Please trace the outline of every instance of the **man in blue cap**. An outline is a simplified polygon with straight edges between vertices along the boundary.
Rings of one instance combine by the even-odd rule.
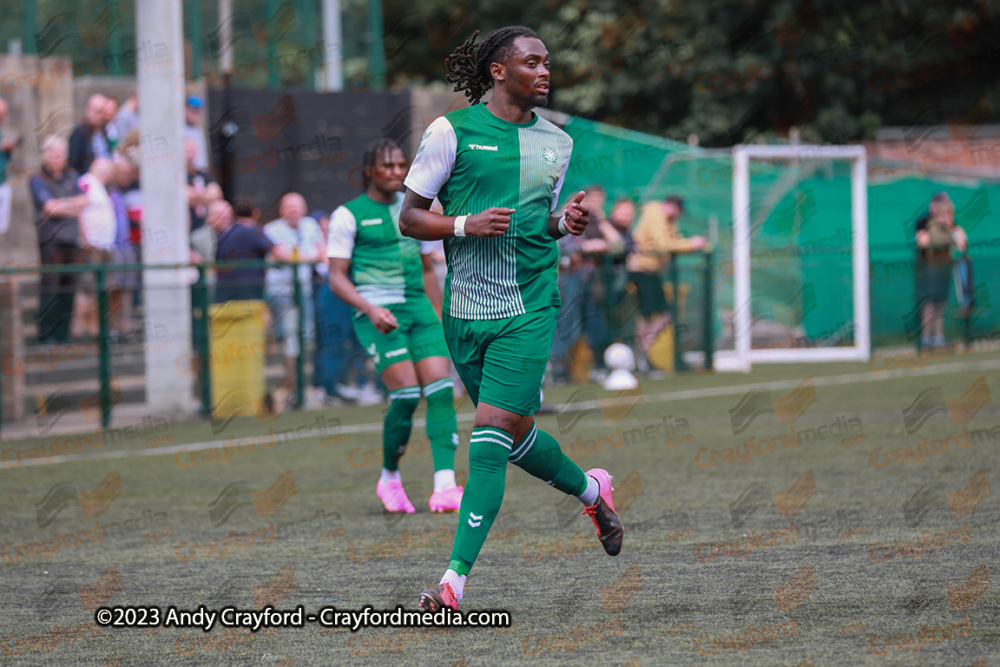
[[[195,169],[204,170],[208,168],[207,144],[202,126],[202,114],[205,104],[202,98],[192,95],[187,98],[185,108],[185,124],[183,130],[184,138],[194,141],[198,147],[194,162]]]

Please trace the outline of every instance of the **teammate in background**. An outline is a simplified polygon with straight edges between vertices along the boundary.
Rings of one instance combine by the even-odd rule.
[[[465,582],[502,504],[509,461],[566,494],[577,496],[596,525],[601,542],[609,556],[620,553],[624,530],[612,504],[611,476],[602,468],[585,472],[563,453],[554,437],[536,428],[532,416],[540,406],[540,391],[560,303],[557,286],[558,256],[556,241],[567,234],[580,236],[588,224],[588,211],[581,203],[585,193],[579,192],[561,214],[554,213],[573,146],[569,136],[531,110],[547,103],[549,90],[549,57],[544,45],[530,28],[514,26],[494,30],[477,46],[478,31],[445,61],[456,91],[463,90],[473,106],[441,116],[429,126],[405,184],[408,188],[400,219],[403,234],[424,240],[444,239],[449,270],[444,294],[443,321],[449,351],[477,411],[469,449],[470,469],[449,566],[437,588],[423,591],[419,607],[433,612],[445,606],[455,609],[463,596]],[[443,203],[443,215],[429,211],[435,196]],[[488,104],[478,103],[488,89],[495,89]]]
[[[328,247],[330,290],[355,309],[354,331],[372,359],[389,393],[390,405],[385,417],[383,433],[383,466],[376,490],[387,511],[413,513],[415,509],[403,489],[398,466],[411,434],[412,416],[422,393],[428,400],[427,431],[435,467],[434,492],[428,500],[431,512],[458,512],[464,490],[455,483],[454,460],[458,437],[448,356],[441,323],[431,302],[440,303],[440,290],[430,256],[434,247],[399,235],[399,216],[403,184],[408,169],[406,156],[396,143],[385,138],[367,146],[363,164],[366,193],[335,209],[330,222]]]

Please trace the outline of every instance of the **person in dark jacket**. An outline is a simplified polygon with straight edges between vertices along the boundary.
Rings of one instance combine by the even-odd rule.
[[[41,264],[43,267],[74,264],[79,260],[79,214],[90,201],[78,186],[78,173],[67,166],[67,145],[65,139],[50,135],[42,144],[42,168],[31,178],[30,187],[34,203]],[[41,275],[40,288],[40,300],[37,316],[38,340],[42,343],[64,343],[68,341],[77,280],[72,273],[50,274]]]
[[[106,112],[107,98],[99,94],[94,94],[88,100],[85,113],[85,121],[75,128],[69,139],[69,154],[68,165],[80,175],[88,172],[91,164],[95,158],[111,158],[111,150],[106,130],[107,119]]]

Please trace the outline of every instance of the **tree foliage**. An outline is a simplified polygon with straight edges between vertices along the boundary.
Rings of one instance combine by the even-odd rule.
[[[665,0],[625,4],[615,0],[544,0],[529,4],[475,1],[423,0],[417,8],[403,0],[385,0],[386,45],[390,74],[440,81],[444,56],[476,29],[485,31],[507,24],[526,24],[535,30],[547,45],[553,62],[552,108],[576,115],[603,120],[684,141],[694,134],[702,145],[717,146],[787,135],[794,127],[803,140],[838,143],[870,138],[878,127],[992,122],[994,109],[1000,109],[1000,88],[996,74],[1000,59],[990,60],[1000,32],[1000,5],[995,1],[958,0],[948,3],[913,0],[703,0],[693,3]]]

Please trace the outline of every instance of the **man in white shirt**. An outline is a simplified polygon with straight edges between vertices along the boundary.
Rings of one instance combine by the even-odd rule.
[[[325,255],[325,246],[322,232],[316,220],[306,215],[307,209],[305,200],[300,194],[292,192],[282,198],[279,209],[281,218],[265,224],[263,231],[274,244],[287,250],[293,261],[300,262],[297,267],[268,268],[265,280],[267,298],[271,312],[275,338],[283,339],[286,371],[291,381],[290,386],[294,386],[295,370],[295,360],[300,353],[298,345],[298,313],[295,307],[293,276],[297,275],[301,288],[302,304],[304,308],[304,339],[308,342],[313,341],[314,319],[311,277],[313,264],[322,260]]]
[[[106,187],[114,176],[114,164],[106,158],[97,158],[91,163],[90,170],[78,179],[78,185],[90,201],[80,214],[80,236],[81,258],[93,264],[112,264],[117,228],[117,222],[112,202]],[[86,335],[96,335],[98,331],[96,292],[96,273],[84,273],[81,279],[81,290],[77,293],[80,333]],[[106,273],[106,281],[110,282],[111,273]]]

